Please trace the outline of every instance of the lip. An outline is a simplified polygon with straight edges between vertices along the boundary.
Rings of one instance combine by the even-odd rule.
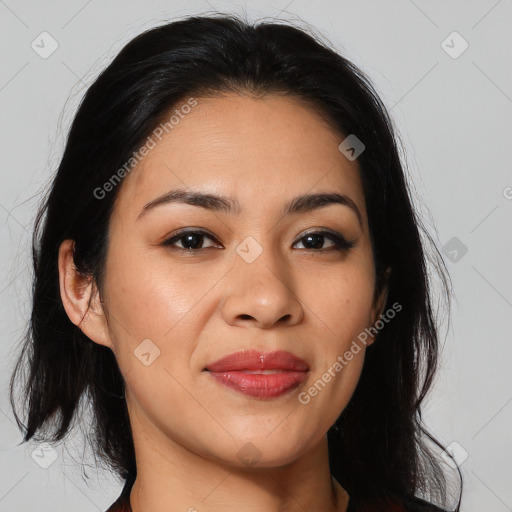
[[[280,350],[268,353],[264,353],[254,350],[245,350],[228,355],[208,365],[205,369],[218,383],[246,395],[264,399],[278,397],[290,391],[298,386],[306,379],[309,368],[304,360],[288,352]]]

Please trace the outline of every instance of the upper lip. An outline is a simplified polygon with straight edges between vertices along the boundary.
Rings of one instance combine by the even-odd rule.
[[[205,369],[214,372],[218,372],[244,370],[254,371],[255,370],[274,370],[307,371],[309,368],[305,361],[289,352],[281,350],[271,352],[263,353],[256,350],[244,350],[227,355],[214,362],[208,364]]]

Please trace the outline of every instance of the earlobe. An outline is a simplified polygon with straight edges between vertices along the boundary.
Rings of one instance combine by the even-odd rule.
[[[58,265],[60,294],[63,306],[72,323],[76,325],[86,336],[96,343],[112,348],[107,322],[97,289],[91,277],[86,277],[79,273],[74,264],[74,240],[67,239],[63,241],[59,249]]]

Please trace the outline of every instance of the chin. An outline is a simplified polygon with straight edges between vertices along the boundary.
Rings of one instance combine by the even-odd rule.
[[[285,440],[282,436],[256,437],[237,442],[236,465],[243,467],[280,467],[291,463],[298,459],[307,449],[304,438],[295,438],[288,435]]]

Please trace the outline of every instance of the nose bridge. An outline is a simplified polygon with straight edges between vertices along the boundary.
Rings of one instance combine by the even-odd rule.
[[[225,300],[223,313],[227,322],[233,324],[243,321],[250,321],[262,327],[270,327],[280,321],[290,324],[299,322],[303,316],[302,306],[296,295],[293,277],[287,270],[285,262],[280,259],[279,251],[272,248],[269,241],[271,236],[265,238],[266,242],[260,242],[250,235],[237,246],[234,261],[234,267],[231,276],[232,282]]]

